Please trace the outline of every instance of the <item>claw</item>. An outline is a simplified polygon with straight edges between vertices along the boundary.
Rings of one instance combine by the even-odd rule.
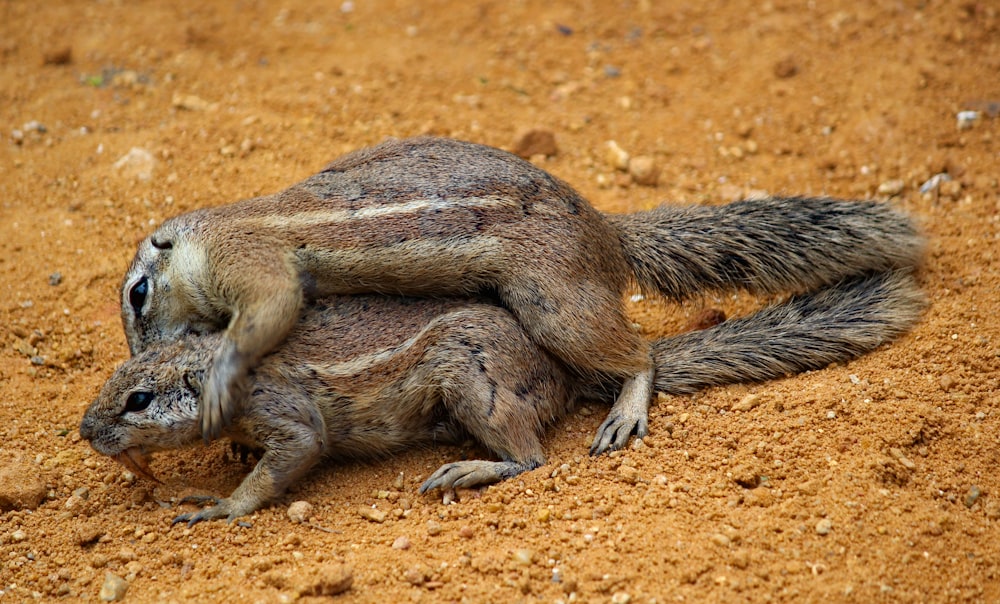
[[[210,503],[217,506],[221,500],[217,497],[209,495],[189,495],[181,499],[178,503],[178,505],[185,504],[190,504],[203,505],[207,503]]]
[[[627,418],[611,415],[600,426],[589,452],[593,457],[611,451],[621,449],[625,446],[632,435],[642,438],[648,435],[648,422],[646,418]]]
[[[641,438],[648,434],[648,410],[652,394],[652,386],[653,370],[650,368],[625,381],[621,391],[606,420],[601,424],[590,450],[590,455],[597,455],[609,450],[622,449],[627,443],[632,433]]]
[[[543,463],[545,459],[533,460],[523,463],[513,462],[467,461],[450,463],[442,466],[429,477],[418,490],[422,494],[434,489],[472,488],[494,483],[507,479],[537,467]]]
[[[228,506],[226,501],[213,496],[194,495],[185,497],[178,502],[179,505],[188,503],[201,504],[210,503],[215,504],[211,507],[195,512],[184,513],[175,517],[172,521],[172,525],[184,522],[189,528],[200,522],[217,518],[229,516],[230,523],[234,517],[230,515]]]
[[[179,523],[186,523],[189,528],[195,524],[199,521],[195,513],[185,513],[177,516],[172,520],[171,525],[175,525]]]

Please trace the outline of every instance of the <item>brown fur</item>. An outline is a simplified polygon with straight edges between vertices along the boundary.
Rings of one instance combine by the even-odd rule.
[[[761,292],[814,289],[852,276],[914,266],[920,259],[923,242],[906,217],[883,205],[820,199],[766,199],[713,208],[663,208],[621,217],[600,214],[566,184],[529,163],[497,149],[448,139],[417,138],[391,141],[341,157],[319,173],[279,193],[185,214],[167,221],[141,244],[122,286],[122,316],[133,355],[158,342],[174,341],[186,334],[225,330],[205,381],[201,412],[204,437],[215,437],[228,423],[245,395],[246,373],[285,339],[307,300],[334,294],[375,293],[429,296],[494,295],[515,315],[530,337],[584,378],[609,377],[625,380],[620,396],[594,442],[594,453],[623,445],[631,433],[644,434],[651,392],[652,366],[649,347],[631,328],[622,299],[630,282],[675,299],[691,296],[701,289],[743,288]]]
[[[177,517],[188,522],[245,515],[274,499],[325,456],[332,459],[381,456],[413,445],[451,441],[462,435],[473,436],[501,460],[448,463],[428,478],[420,490],[489,484],[537,467],[545,462],[540,440],[544,427],[566,414],[582,399],[611,401],[623,386],[623,379],[581,379],[532,341],[518,321],[504,308],[479,301],[411,299],[382,296],[348,296],[327,299],[307,309],[285,342],[259,363],[251,375],[248,400],[223,433],[236,442],[265,451],[258,465],[229,498],[219,500],[214,507]],[[653,342],[656,389],[673,393],[689,392],[707,385],[767,379],[844,360],[863,353],[903,333],[918,319],[924,301],[911,276],[904,273],[885,273],[846,281],[707,329]],[[117,370],[85,413],[79,432],[96,450],[144,471],[147,453],[189,445],[199,440],[198,398],[222,334],[184,337],[179,343],[152,345]]]

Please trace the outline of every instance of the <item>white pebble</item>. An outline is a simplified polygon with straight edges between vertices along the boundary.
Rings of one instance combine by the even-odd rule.
[[[972,128],[975,122],[979,120],[980,114],[976,111],[961,111],[956,114],[957,122],[957,126],[959,130],[966,130]]]
[[[919,189],[919,193],[930,193],[938,189],[942,182],[946,182],[951,180],[951,176],[947,173],[938,173],[933,176],[922,184]]]
[[[309,502],[303,501],[296,501],[289,505],[287,512],[288,517],[292,522],[299,523],[305,523],[312,515],[313,507]]]
[[[99,598],[103,601],[111,602],[123,600],[129,585],[124,579],[112,573],[107,573],[99,594]]]
[[[617,170],[623,171],[627,170],[629,165],[630,155],[624,150],[613,140],[606,142],[605,159],[609,166]]]
[[[905,184],[903,180],[899,179],[895,179],[881,183],[878,188],[878,193],[881,195],[895,196],[900,194],[905,188]]]
[[[830,533],[832,529],[832,522],[830,519],[824,518],[817,523],[815,529],[818,534],[822,535],[826,535]]]
[[[411,546],[411,541],[405,536],[398,536],[394,541],[391,548],[398,550],[408,550]]]
[[[115,170],[120,172],[127,177],[133,178],[140,181],[149,181],[152,176],[156,161],[152,153],[145,149],[137,147],[132,147],[129,152],[117,160],[113,166]]]

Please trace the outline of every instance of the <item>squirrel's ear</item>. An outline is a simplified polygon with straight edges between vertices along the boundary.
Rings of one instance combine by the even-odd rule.
[[[161,250],[167,250],[173,248],[173,242],[169,238],[161,237],[154,235],[150,237],[150,241],[153,246],[154,247]]]
[[[196,397],[199,397],[202,391],[201,380],[200,375],[190,369],[185,368],[182,373],[182,378],[185,385]]]

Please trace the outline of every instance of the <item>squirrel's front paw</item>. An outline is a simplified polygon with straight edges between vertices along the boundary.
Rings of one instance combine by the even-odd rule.
[[[244,389],[245,374],[237,364],[225,357],[217,359],[211,369],[202,394],[199,409],[200,422],[203,436],[206,443],[219,437],[223,429],[229,426],[242,400]]]
[[[189,496],[182,499],[179,503],[193,503],[197,504],[210,503],[215,505],[195,512],[180,514],[173,519],[172,524],[185,523],[190,527],[199,522],[209,520],[225,518],[230,522],[241,516],[245,515],[231,499],[227,498],[220,499],[212,496]]]

